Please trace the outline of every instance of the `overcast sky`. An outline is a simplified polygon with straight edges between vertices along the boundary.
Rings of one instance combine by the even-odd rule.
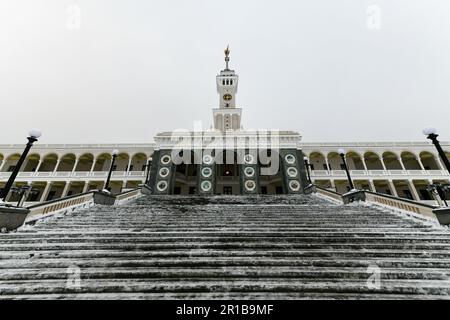
[[[237,105],[243,108],[242,125],[246,128],[270,128],[296,130],[309,142],[352,141],[423,141],[422,128],[432,124],[440,130],[442,140],[450,140],[450,1],[446,0],[319,0],[299,1],[229,0],[225,1],[205,0],[72,0],[1,0],[0,5],[0,143],[23,143],[29,128],[38,128],[44,132],[40,143],[73,143],[152,142],[156,132],[181,128],[192,128],[194,120],[201,120],[208,129],[212,122],[212,108],[219,106],[214,77],[224,67],[223,50],[229,42],[231,50],[231,66],[240,76]]]

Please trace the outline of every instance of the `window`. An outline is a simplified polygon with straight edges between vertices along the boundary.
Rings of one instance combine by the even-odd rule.
[[[225,85],[225,80],[223,79],[222,81],[222,85]]]
[[[230,81],[230,85],[233,85],[233,80],[231,79]]]
[[[230,186],[224,186],[223,192],[225,193],[223,194],[230,195],[232,194],[232,187]]]
[[[196,187],[189,187],[189,194],[191,194],[191,195],[196,193]]]
[[[174,194],[177,195],[181,194],[181,187],[174,187]]]
[[[261,186],[261,193],[263,194],[267,194],[267,187],[265,186]]]
[[[282,186],[276,186],[276,194],[283,194],[283,190]]]

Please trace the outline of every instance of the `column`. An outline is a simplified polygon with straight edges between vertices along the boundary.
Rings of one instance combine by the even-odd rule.
[[[372,192],[377,192],[375,185],[373,180],[369,180],[369,184]]]
[[[74,173],[79,162],[79,161],[80,160],[76,159],[72,170],[71,173],[71,175]]]
[[[84,183],[83,190],[82,189],[81,193],[84,193],[88,191],[89,185],[89,181],[85,181]]]
[[[400,156],[399,158],[399,162],[403,171],[406,171],[405,167],[403,163],[403,160]]]
[[[325,161],[327,169],[327,171],[331,171],[330,168],[330,167],[327,156],[325,156]]]
[[[35,172],[38,172],[43,162],[41,159],[40,159],[36,168]]]
[[[336,189],[335,183],[333,179],[330,179],[331,187],[334,191],[338,191]]]
[[[420,201],[421,200],[419,195],[414,185],[412,180],[408,180],[408,183],[414,198],[415,198],[416,201]]]
[[[368,170],[367,165],[366,165],[364,156],[362,157],[361,158],[363,165],[365,171],[368,172]]]
[[[129,160],[126,172],[128,173],[129,171],[130,173],[130,170],[132,160],[130,156]]]
[[[420,166],[422,171],[425,171],[425,168],[424,167],[421,159],[420,156],[418,157],[417,158],[419,165]]]
[[[54,167],[53,173],[56,172],[60,163],[60,159],[58,159],[56,163],[55,168]]]
[[[384,171],[387,171],[384,161],[384,158],[382,157],[381,156],[380,161],[381,163]]]
[[[44,202],[48,196],[49,192],[51,188],[52,183],[50,182],[49,181],[46,185],[46,186],[43,192],[39,201],[40,202]]]
[[[442,161],[439,155],[435,156],[434,154],[434,157],[438,166],[438,168],[439,166],[441,171],[445,171],[447,170],[443,163],[442,162]]]
[[[393,196],[398,197],[398,193],[397,192],[394,184],[392,180],[388,180],[388,182],[391,192]]]
[[[5,157],[2,161],[2,163],[0,165],[0,173],[3,168],[6,162],[6,158]]]
[[[70,188],[70,181],[66,181],[66,183],[62,193],[61,198],[62,198],[66,197],[68,192]]]

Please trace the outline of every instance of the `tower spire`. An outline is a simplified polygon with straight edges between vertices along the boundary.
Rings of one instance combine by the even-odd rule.
[[[231,51],[230,52],[229,45],[227,45],[227,47],[224,51],[225,55],[226,69],[224,70],[229,70],[229,59],[230,61],[229,55]]]

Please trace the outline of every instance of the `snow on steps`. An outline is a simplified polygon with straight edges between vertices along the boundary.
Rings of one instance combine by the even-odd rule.
[[[98,206],[24,227],[16,232],[0,235],[0,298],[37,299],[184,299],[318,299],[384,299],[389,298],[446,299],[450,298],[450,232],[415,219],[372,207],[361,205],[344,206],[311,196],[214,197],[209,199],[198,197],[161,197],[144,197],[120,206]],[[368,281],[373,275],[374,267],[379,270],[380,286],[372,287]]]

